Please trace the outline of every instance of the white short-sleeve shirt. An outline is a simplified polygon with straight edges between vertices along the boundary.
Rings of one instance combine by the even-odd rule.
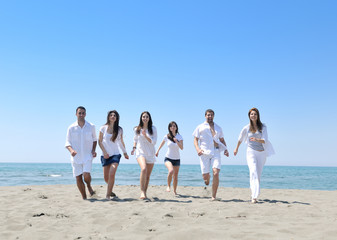
[[[167,144],[168,149],[165,156],[166,158],[170,158],[171,159],[176,160],[180,159],[180,155],[179,148],[178,144],[170,140],[169,140],[167,135],[165,135],[163,139]],[[183,139],[181,135],[177,133],[175,137],[178,141],[182,141]]]
[[[155,146],[157,139],[157,131],[155,126],[152,126],[153,133],[154,134],[150,135],[147,129],[146,132],[147,137],[151,139],[151,144],[140,131],[140,134],[137,134],[136,129],[137,128],[134,129],[135,133],[134,137],[134,141],[136,144],[136,157],[141,156],[139,155],[151,157],[155,157]]]
[[[213,137],[209,123],[205,122],[197,126],[193,133],[193,136],[199,139],[200,144],[200,148],[204,151],[204,154],[210,155],[214,155],[214,141]],[[214,126],[215,134],[219,139],[224,137],[223,135],[222,128],[215,123],[214,122]]]
[[[108,133],[107,131],[108,127],[107,125],[103,125],[100,129],[100,131],[103,135],[103,139],[102,143],[107,153],[108,153],[109,157],[120,154],[119,149],[119,148],[124,152],[122,153],[126,153],[126,151],[121,141],[121,137],[123,133],[123,130],[120,126],[117,137],[114,142],[112,141],[111,140],[112,134]]]
[[[92,153],[93,146],[93,142],[97,141],[96,133],[94,125],[86,121],[85,122],[84,126],[82,128],[79,126],[77,121],[68,127],[67,133],[65,147],[71,146],[77,153],[74,157],[72,155],[70,160],[74,163],[78,164],[82,164],[88,161],[92,161],[93,158]]]

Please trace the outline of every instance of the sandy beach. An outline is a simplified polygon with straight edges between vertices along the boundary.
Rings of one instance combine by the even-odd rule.
[[[114,190],[118,197],[115,201],[108,201],[104,199],[106,186],[93,186],[97,194],[87,200],[82,200],[78,191],[76,185],[52,185],[50,186],[28,186],[0,187],[1,239],[171,239],[300,239],[336,239],[337,233],[337,191],[289,190],[276,190],[262,189],[258,204],[249,203],[249,189],[233,188],[219,188],[218,195],[220,201],[210,202],[211,188],[205,189],[201,187],[178,187],[179,197],[175,197],[172,193],[165,192],[165,186],[150,186],[148,191],[149,201],[139,200],[139,186],[116,186]]]

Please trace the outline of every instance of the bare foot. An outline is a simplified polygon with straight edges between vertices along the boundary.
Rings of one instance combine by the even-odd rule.
[[[147,198],[145,193],[143,192],[142,191],[140,198],[141,200],[142,198],[142,200]]]
[[[170,192],[170,187],[169,185],[166,189],[166,192]]]
[[[254,198],[250,201],[255,204],[256,202],[257,204],[257,199],[255,198]]]

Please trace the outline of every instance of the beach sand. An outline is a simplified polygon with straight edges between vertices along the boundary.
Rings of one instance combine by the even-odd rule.
[[[93,186],[97,194],[87,200],[82,200],[76,185],[53,185],[49,186],[28,186],[0,187],[0,209],[1,213],[0,224],[0,239],[174,239],[320,239],[337,239],[337,191],[289,190],[278,190],[262,189],[258,204],[250,203],[250,189],[232,188],[219,188],[218,193],[219,201],[210,202],[211,188],[178,186],[179,198],[165,191],[166,186],[150,186],[148,190],[149,201],[139,200],[140,191],[138,186],[115,186],[114,191],[119,198],[111,202],[104,199],[106,186]]]

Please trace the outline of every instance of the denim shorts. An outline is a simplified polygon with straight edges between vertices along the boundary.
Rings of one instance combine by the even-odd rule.
[[[165,157],[164,162],[168,162],[166,161],[172,162],[170,163],[174,166],[180,166],[180,159],[176,159],[176,160]]]
[[[113,163],[117,163],[119,164],[121,156],[121,154],[117,154],[119,155],[114,155],[110,157],[107,159],[104,158],[104,156],[101,156],[101,162],[103,167],[106,166],[107,166]]]

